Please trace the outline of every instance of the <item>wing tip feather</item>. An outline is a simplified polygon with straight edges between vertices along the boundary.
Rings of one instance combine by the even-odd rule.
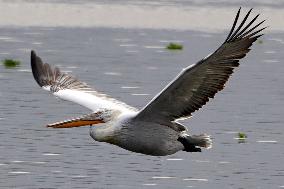
[[[255,32],[255,29],[259,27],[261,24],[265,22],[265,20],[261,21],[261,22],[250,29],[247,29],[256,21],[260,14],[258,14],[247,24],[245,24],[246,21],[253,9],[252,7],[249,11],[248,11],[246,15],[242,20],[242,21],[236,30],[237,21],[239,20],[240,10],[241,12],[241,7],[240,7],[235,17],[233,25],[224,43],[226,43],[231,42],[236,40],[246,38],[244,37],[248,37],[250,38],[267,28],[268,27],[265,27]],[[258,37],[260,37],[259,35]]]
[[[43,72],[42,73],[42,68],[43,64],[41,59],[36,54],[34,50],[32,50],[31,53],[31,63],[32,73],[35,80],[38,84],[41,87],[45,86],[44,85],[43,81],[41,80],[41,76]]]

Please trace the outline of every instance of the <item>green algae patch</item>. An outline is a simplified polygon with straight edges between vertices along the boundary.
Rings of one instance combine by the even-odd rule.
[[[238,138],[243,140],[247,138],[247,135],[245,133],[241,132],[238,133]]]
[[[238,141],[238,143],[246,143],[247,135],[245,133],[241,132],[240,132],[238,133],[237,134],[237,135],[235,139],[239,140]]]
[[[170,43],[165,47],[169,50],[182,50],[183,49],[183,45],[176,43]]]
[[[21,62],[17,60],[9,59],[6,59],[2,60],[2,64],[6,67],[4,68],[14,68],[20,66]]]
[[[263,44],[263,40],[259,39],[257,41],[258,44]]]

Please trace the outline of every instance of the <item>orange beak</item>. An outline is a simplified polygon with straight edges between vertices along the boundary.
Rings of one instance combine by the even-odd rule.
[[[52,124],[48,124],[47,127],[58,128],[68,128],[77,127],[93,125],[101,123],[106,123],[101,119],[91,120],[87,120],[83,118],[75,118],[77,119],[68,120],[60,122],[57,122]]]

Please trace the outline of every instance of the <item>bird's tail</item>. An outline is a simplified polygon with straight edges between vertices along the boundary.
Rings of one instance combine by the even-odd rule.
[[[210,136],[206,134],[197,135],[193,135],[191,136],[186,134],[179,137],[178,140],[179,141],[184,145],[184,151],[191,152],[201,152],[201,148],[205,148],[208,149],[212,147],[212,140]]]
[[[197,135],[187,136],[187,140],[190,144],[200,147],[204,148],[209,149],[212,147],[212,140],[210,136],[211,135],[204,134],[200,134],[202,135]]]

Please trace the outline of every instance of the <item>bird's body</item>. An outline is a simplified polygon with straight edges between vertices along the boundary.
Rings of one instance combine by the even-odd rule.
[[[179,123],[178,119],[191,117],[190,116],[208,102],[217,92],[223,89],[226,82],[233,71],[239,64],[239,60],[245,56],[253,42],[263,34],[257,34],[266,28],[257,29],[264,21],[261,22],[252,27],[251,26],[260,15],[255,16],[249,23],[245,25],[246,21],[250,14],[251,9],[236,29],[236,27],[240,12],[240,8],[232,28],[226,40],[216,51],[197,63],[186,68],[170,83],[143,108],[139,110],[107,96],[99,93],[91,88],[85,83],[80,81],[74,77],[61,72],[57,67],[53,68],[48,64],[42,62],[41,58],[36,55],[34,51],[31,52],[31,62],[32,70],[35,80],[42,88],[51,92],[56,96],[62,99],[72,101],[90,109],[93,113],[81,117],[47,125],[48,127],[57,128],[67,128],[85,126],[90,125],[90,134],[93,139],[100,142],[105,142],[116,145],[130,151],[151,155],[160,156],[173,154],[181,150],[189,152],[200,152],[202,148],[211,148],[211,140],[209,136],[205,134],[199,135],[190,135],[185,126]]]
[[[135,120],[136,114],[132,114],[122,115],[112,123],[105,123],[98,126],[91,126],[90,130],[90,134],[93,139],[97,141],[110,143],[118,146],[130,151],[151,155],[157,155],[159,156],[172,154],[183,149],[183,145],[177,140],[180,136],[180,132],[176,131],[169,127],[161,124],[157,123]]]

